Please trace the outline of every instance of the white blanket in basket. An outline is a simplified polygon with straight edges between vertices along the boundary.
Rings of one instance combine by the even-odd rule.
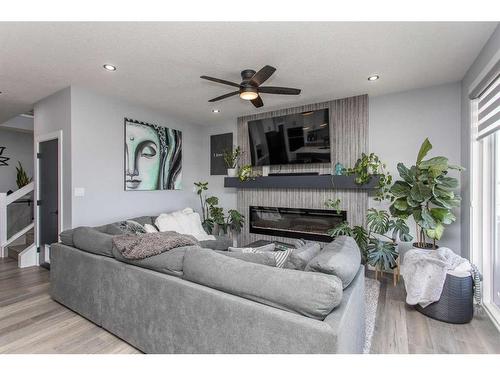
[[[456,254],[449,248],[441,247],[436,250],[412,249],[405,253],[401,269],[407,294],[406,302],[411,305],[419,304],[424,308],[434,302],[439,301],[442,291],[447,273],[454,270],[469,271],[471,267],[469,262],[465,259]]]

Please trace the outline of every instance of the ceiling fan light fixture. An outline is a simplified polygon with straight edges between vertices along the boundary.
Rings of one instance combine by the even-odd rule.
[[[379,75],[375,74],[376,75],[372,75],[368,77],[368,81],[375,81],[379,79],[380,77]]]
[[[255,91],[241,91],[239,95],[241,99],[250,101],[255,99],[258,97],[258,93]]]
[[[220,109],[212,109],[212,113],[215,113],[216,114],[221,112]]]

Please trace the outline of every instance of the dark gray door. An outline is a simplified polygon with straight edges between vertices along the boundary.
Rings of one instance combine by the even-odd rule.
[[[49,245],[58,241],[58,199],[59,195],[58,180],[58,139],[45,141],[39,144],[39,152],[38,156],[39,168],[39,194],[38,198],[39,218],[39,237],[40,241],[39,245],[43,256],[44,245]]]

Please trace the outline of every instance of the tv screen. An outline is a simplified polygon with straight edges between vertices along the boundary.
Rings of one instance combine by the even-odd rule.
[[[318,110],[260,120],[248,121],[248,127],[251,158],[253,166],[292,164],[327,163],[331,161],[330,152],[329,113],[328,109]]]

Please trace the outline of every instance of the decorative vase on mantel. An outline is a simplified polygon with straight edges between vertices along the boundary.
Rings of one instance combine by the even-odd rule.
[[[227,171],[228,177],[237,177],[238,175],[238,168],[236,167],[234,168],[228,168]]]

